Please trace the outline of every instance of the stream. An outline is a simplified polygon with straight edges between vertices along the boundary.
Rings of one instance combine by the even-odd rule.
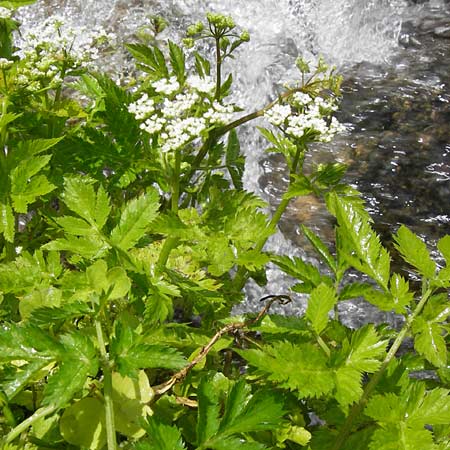
[[[206,11],[222,12],[231,15],[239,26],[250,31],[251,39],[228,68],[233,74],[237,88],[234,100],[245,109],[253,110],[272,100],[284,82],[296,77],[294,61],[299,56],[315,61],[320,54],[344,76],[342,105],[337,118],[347,126],[347,132],[329,144],[318,145],[311,149],[308,164],[337,160],[350,166],[345,181],[361,191],[384,244],[391,248],[391,234],[403,223],[426,241],[439,263],[435,242],[450,231],[450,4],[444,0],[213,0],[40,0],[33,6],[24,8],[21,19],[27,27],[55,12],[71,23],[92,26],[100,23],[127,41],[148,19],[148,14],[161,14],[172,24],[160,37],[176,40],[187,25],[203,18]],[[280,232],[267,243],[270,250],[315,261],[313,253],[299,231],[299,224],[303,223],[315,230],[328,244],[333,242],[333,221],[321,203],[311,197],[304,197],[292,202],[280,226]],[[247,156],[246,187],[261,194],[274,211],[287,184],[287,173],[281,158],[264,153],[265,142],[248,127],[241,131],[242,147]],[[395,327],[399,318],[378,311],[362,300],[342,303],[341,317],[348,326],[387,320]],[[256,299],[268,293],[285,293],[290,282],[275,267],[268,270],[268,286],[262,289],[250,283],[247,287],[248,300],[235,311],[240,312],[259,309]],[[110,60],[109,67],[126,75],[127,56],[122,53]],[[302,314],[306,299],[298,295],[290,307],[276,312]],[[408,270],[394,257],[393,265],[401,271]]]

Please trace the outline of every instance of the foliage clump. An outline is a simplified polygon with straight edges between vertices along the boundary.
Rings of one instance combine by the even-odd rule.
[[[333,116],[338,106],[340,78],[320,60],[316,68],[299,59],[299,77],[263,109],[246,114],[227,99],[232,87],[232,76],[223,77],[223,62],[250,38],[230,17],[211,13],[205,20],[188,28],[186,45],[193,47],[198,40],[212,40],[214,62],[196,50],[187,51],[172,41],[159,47],[149,38],[125,45],[136,62],[136,80],[124,87],[89,63],[100,45],[108,49],[111,38],[99,32],[82,55],[77,53],[76,36],[62,37],[64,24],[49,20],[56,39],[42,32],[32,46],[15,47],[13,35],[20,25],[13,19],[13,9],[33,1],[0,2],[0,334],[0,444],[2,449],[88,448],[94,450],[124,448],[141,450],[228,449],[262,450],[279,448],[321,450],[360,449],[446,450],[450,448],[450,374],[448,369],[450,260],[450,237],[444,236],[437,244],[445,264],[442,268],[433,261],[425,244],[403,225],[394,236],[396,249],[421,281],[421,291],[413,290],[405,276],[391,272],[390,256],[375,233],[358,192],[341,182],[346,167],[336,162],[305,170],[304,163],[310,143],[328,141],[343,128]],[[332,250],[306,226],[301,229],[321,259],[323,270],[302,259],[268,253],[263,249],[292,198],[315,194],[336,218],[335,245]],[[236,129],[259,116],[270,122],[259,130],[269,143],[268,151],[283,154],[289,173],[289,185],[272,217],[264,213],[265,202],[243,188],[244,161]],[[292,302],[289,294],[267,296],[258,315],[230,317],[232,307],[243,299],[242,288],[250,277],[263,284],[269,261],[297,280],[291,290],[309,295],[305,317],[270,315],[271,304]],[[361,296],[380,309],[405,316],[401,330],[370,324],[354,331],[339,322],[339,304]],[[348,272],[365,274],[365,282],[347,282]],[[405,339],[412,339],[414,350],[397,353]],[[162,19],[152,18],[155,34],[167,25]],[[417,371],[430,375],[418,379]]]

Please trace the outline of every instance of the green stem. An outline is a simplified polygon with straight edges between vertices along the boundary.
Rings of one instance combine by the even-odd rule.
[[[107,446],[108,450],[116,450],[117,448],[114,414],[114,408],[112,396],[112,372],[111,365],[106,348],[101,324],[99,320],[95,320],[95,325],[98,343],[100,351],[102,363],[103,377],[103,389],[105,408],[106,436],[107,434]]]
[[[368,401],[373,391],[379,382],[384,372],[389,364],[395,356],[411,326],[416,317],[420,314],[432,293],[431,289],[428,289],[423,296],[417,305],[414,311],[407,319],[405,324],[398,335],[386,356],[379,370],[374,374],[365,388],[362,396],[358,403],[353,406],[339,435],[332,450],[340,450],[344,444],[352,428],[355,419],[360,416]]]
[[[268,237],[274,233],[278,224],[290,201],[290,198],[283,198],[278,206],[269,223],[268,228],[268,234],[266,235],[256,243],[254,250],[258,253],[262,250],[267,241]],[[248,278],[248,270],[242,266],[237,271],[233,284],[237,291],[242,290]],[[293,182],[294,176],[297,170],[301,154],[305,149],[299,146],[295,155],[290,172],[290,183]]]
[[[53,404],[49,406],[43,407],[39,409],[31,416],[22,422],[18,425],[12,430],[10,432],[4,439],[3,444],[7,444],[12,442],[15,439],[35,422],[40,419],[52,413],[57,409]]]
[[[175,161],[172,180],[171,211],[177,215],[179,207],[180,185],[181,159],[181,152],[178,148],[175,153]],[[164,269],[166,265],[168,259],[171,252],[177,245],[180,240],[176,237],[168,237],[164,243],[160,253],[156,267],[156,272],[161,273]]]
[[[221,81],[221,68],[222,62],[220,44],[220,37],[216,35],[215,39],[216,49],[216,82],[215,99],[218,100],[220,99]]]

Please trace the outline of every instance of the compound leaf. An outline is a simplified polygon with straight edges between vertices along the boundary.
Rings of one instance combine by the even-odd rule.
[[[112,242],[123,250],[127,250],[134,246],[146,233],[150,224],[158,216],[159,203],[158,194],[154,189],[131,200],[127,203],[121,216],[119,224],[111,231],[111,238]]]
[[[335,290],[331,287],[323,283],[322,283],[312,291],[309,299],[306,314],[307,319],[311,322],[312,327],[317,334],[321,334],[326,327],[328,322],[328,314],[337,302],[337,298]]]

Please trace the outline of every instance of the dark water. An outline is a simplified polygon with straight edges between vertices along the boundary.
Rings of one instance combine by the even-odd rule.
[[[433,245],[437,239],[450,232],[450,7],[442,3],[436,7],[426,4],[416,7],[413,18],[403,21],[399,46],[389,63],[376,65],[365,62],[344,68],[343,100],[338,118],[349,126],[350,132],[329,145],[314,149],[312,159],[316,163],[337,159],[350,165],[346,180],[362,192],[375,223],[385,242],[389,243],[390,235],[401,223],[406,225]],[[329,242],[332,238],[331,220],[320,203],[310,197],[293,202],[282,227],[283,232],[298,245],[306,244],[297,231],[298,221],[304,221],[318,232]],[[286,183],[286,174],[278,158],[265,158],[261,162],[264,172],[261,181],[265,191],[275,205]]]

